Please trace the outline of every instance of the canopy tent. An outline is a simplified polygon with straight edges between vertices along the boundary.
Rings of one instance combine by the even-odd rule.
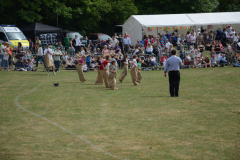
[[[131,39],[132,45],[136,43],[137,39],[141,40],[143,35],[142,34],[142,29],[147,32],[153,29],[156,30],[156,34],[161,32],[157,32],[161,29],[163,31],[169,29],[167,28],[172,29],[172,27],[180,29],[180,25],[182,30],[183,29],[187,29],[185,27],[189,28],[190,30],[190,26],[194,26],[195,30],[197,26],[198,26],[217,25],[227,25],[240,24],[240,12],[220,12],[218,13],[207,13],[185,14],[173,14],[151,15],[133,15],[127,19],[127,20],[123,25],[123,33],[127,32],[129,35]]]
[[[51,44],[49,43],[54,43],[62,41],[62,30],[61,28],[53,27],[51,26],[38,23],[34,23],[20,28],[25,35],[26,37],[31,38],[34,43],[37,35],[40,38],[42,45]]]

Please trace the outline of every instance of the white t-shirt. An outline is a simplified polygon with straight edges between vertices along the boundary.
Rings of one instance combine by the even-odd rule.
[[[234,42],[238,42],[239,37],[238,36],[234,36],[233,40],[234,38]]]
[[[105,69],[109,69],[110,63],[108,63],[105,67]]]
[[[137,62],[136,59],[133,59],[133,62],[135,63],[132,65],[132,68],[134,68],[135,67],[135,65],[137,66]],[[136,64],[134,65],[134,64]]]
[[[1,50],[1,55],[4,55],[5,51],[3,50],[6,48],[2,43]]]
[[[83,65],[83,70],[86,70],[87,69],[87,65],[85,65],[87,64]]]
[[[169,48],[171,44],[172,43],[168,42],[165,44],[165,47],[169,49]]]
[[[194,36],[192,36],[190,37],[191,43],[195,43],[196,37]]]
[[[44,51],[44,54],[45,56],[48,50],[47,47]]]
[[[115,44],[119,41],[116,39],[113,40],[112,38],[111,43],[113,48],[117,45]]]
[[[156,62],[156,58],[154,57],[150,57],[150,58],[152,62]]]
[[[232,39],[235,35],[235,31],[231,31],[230,34]]]
[[[152,52],[153,51],[153,47],[151,46],[152,47],[147,47],[146,50],[148,52]]]
[[[38,50],[38,56],[42,56],[43,55],[43,51],[42,47],[39,47]]]
[[[44,54],[45,56],[47,52],[50,52],[52,54],[53,54],[53,53],[52,49],[49,48],[44,50]],[[50,59],[52,60],[52,55],[51,55],[49,54]]]
[[[76,44],[76,46],[80,46],[80,42],[81,43],[79,38],[77,38],[76,40],[75,38]]]
[[[83,49],[81,52],[82,55],[85,55],[85,51]]]

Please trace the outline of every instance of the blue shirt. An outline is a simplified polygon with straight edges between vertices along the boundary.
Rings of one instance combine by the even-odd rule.
[[[87,56],[86,61],[86,62],[90,62],[90,56],[91,55]]]
[[[172,71],[179,71],[180,67],[181,65],[182,67],[182,60],[178,57],[174,55],[173,55],[169,58],[168,58],[165,64],[164,69],[165,74],[167,71],[167,70]]]
[[[222,57],[222,55],[219,59],[219,63],[221,61],[225,62],[223,61],[226,61],[226,57]]]
[[[165,35],[168,39],[169,41],[171,38],[171,37],[170,33],[166,33]]]

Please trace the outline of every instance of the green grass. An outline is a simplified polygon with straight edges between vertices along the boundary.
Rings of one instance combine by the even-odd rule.
[[[85,73],[86,82],[81,84],[76,71],[62,71],[56,75],[47,76],[45,72],[18,72],[14,71],[8,72],[0,71],[0,155],[0,159],[111,159],[115,158],[105,154],[71,134],[51,124],[40,117],[35,116],[19,108],[15,102],[16,97],[31,90],[41,84],[37,89],[19,98],[18,103],[28,110],[42,116],[83,137],[107,152],[125,159],[240,159],[240,87],[239,83],[240,75],[239,68],[225,67],[221,68],[181,69],[180,98],[171,98],[169,94],[168,78],[164,78],[162,71],[142,71],[143,80],[140,85],[134,86],[131,81],[130,72],[121,84],[117,82],[118,91],[111,91],[102,86],[93,85],[98,72]],[[56,82],[60,82],[59,88],[52,85]]]

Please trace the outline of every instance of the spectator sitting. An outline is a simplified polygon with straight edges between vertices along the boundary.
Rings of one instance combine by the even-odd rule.
[[[15,65],[15,68],[19,71],[28,71],[26,70],[25,70],[25,66],[22,59],[23,58],[19,58]]]
[[[115,53],[118,53],[121,49],[120,45],[119,47],[119,42],[115,44],[117,45],[114,47]]]
[[[33,63],[31,59],[28,59],[28,67],[27,71],[37,71],[37,69],[33,69]]]
[[[196,67],[194,68],[198,68],[199,60],[197,56],[195,56],[194,59],[194,64],[193,68]]]
[[[93,49],[93,55],[96,55],[94,56],[99,55],[97,51],[95,50],[97,49]]]
[[[143,44],[139,42],[141,41],[139,40],[137,40],[137,45],[136,43],[135,47],[138,48],[142,49],[143,48]]]
[[[75,69],[76,67],[71,58],[69,57],[66,62],[66,69]]]
[[[100,48],[97,48],[97,54],[100,55],[101,55],[101,51]]]
[[[153,53],[157,58],[159,54],[159,51],[157,47],[158,46],[154,46]]]
[[[210,53],[211,58],[214,54],[215,57],[216,54],[214,49],[213,47]]]
[[[164,67],[165,65],[165,64],[168,58],[166,54],[164,54],[162,58],[161,56],[161,63]]]
[[[148,55],[152,54],[153,48],[150,42],[148,42],[146,50],[146,54],[150,54]]]
[[[156,67],[157,67],[157,70],[159,70],[158,67],[158,61],[157,63],[155,56],[154,58],[154,53],[153,53],[150,58],[150,62]]]
[[[207,55],[203,61],[204,66],[205,68],[209,67],[213,67],[211,65],[211,61],[209,59]]]
[[[83,72],[88,72],[88,65],[87,67],[86,63],[84,63],[83,68]]]
[[[223,65],[228,65],[225,55],[226,54],[222,54],[222,56],[220,56],[219,61],[220,66],[222,65],[225,66]]]
[[[219,65],[217,65],[216,58],[214,54],[211,58],[211,66],[214,67],[219,67]]]
[[[234,67],[240,67],[239,58],[238,54],[236,53],[238,52],[235,52],[231,59],[232,63]]]
[[[115,51],[113,47],[110,47],[109,53],[111,54],[115,53]]]

